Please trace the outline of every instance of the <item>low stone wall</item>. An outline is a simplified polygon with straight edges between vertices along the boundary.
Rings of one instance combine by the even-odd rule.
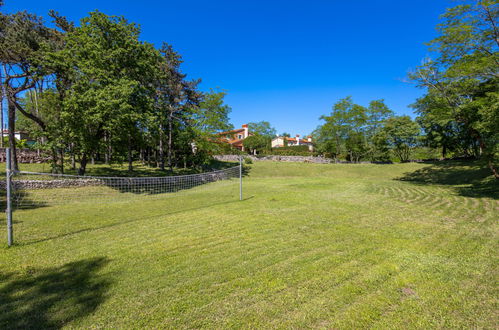
[[[128,192],[145,192],[149,193],[170,192],[191,188],[200,185],[204,184],[232,178],[235,175],[223,170],[212,172],[181,176],[149,177],[59,177],[50,177],[47,179],[42,176],[40,179],[21,179],[15,176],[12,181],[14,190],[42,189],[65,188],[71,188],[93,186],[103,186]],[[6,189],[6,180],[0,180],[0,189]]]
[[[29,189],[39,189],[62,188],[77,187],[92,186],[103,185],[103,182],[101,180],[89,179],[74,179],[70,180],[64,179],[54,179],[50,180],[13,180],[13,188],[18,190]],[[6,181],[2,180],[0,183],[0,189],[6,189]]]
[[[38,154],[39,153],[35,150],[27,149],[17,149],[17,157],[18,163],[40,163],[47,162],[51,159],[50,158],[42,153]],[[0,162],[5,162],[6,160],[6,149],[4,148],[0,148]]]
[[[299,162],[314,163],[325,164],[332,163],[332,160],[325,158],[321,157],[307,156],[289,156],[275,155],[259,156],[245,155],[244,158],[249,158],[253,161],[270,161],[293,162]],[[239,161],[239,155],[215,155],[214,158],[220,161]]]

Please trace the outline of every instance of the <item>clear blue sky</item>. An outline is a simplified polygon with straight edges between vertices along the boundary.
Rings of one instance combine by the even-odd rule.
[[[143,40],[159,45],[165,40],[183,55],[185,62],[183,68],[190,78],[202,78],[202,89],[207,90],[212,87],[219,87],[228,91],[227,102],[232,108],[231,121],[237,127],[247,122],[267,120],[280,132],[286,131],[293,135],[310,133],[320,122],[319,117],[330,112],[333,104],[340,98],[351,95],[357,103],[367,105],[370,100],[382,98],[397,114],[412,114],[408,106],[423,92],[414,86],[402,81],[410,69],[418,65],[428,53],[423,43],[435,38],[435,26],[446,7],[455,6],[455,2],[444,0],[344,0],[260,1],[169,1],[89,0],[85,1],[25,0],[6,0],[5,11],[26,10],[46,17],[48,11],[52,8],[76,22],[95,8],[109,15],[122,15],[141,26]]]

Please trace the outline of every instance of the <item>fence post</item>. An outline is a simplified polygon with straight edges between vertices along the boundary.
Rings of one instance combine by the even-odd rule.
[[[12,175],[11,162],[11,153],[10,148],[6,148],[6,214],[7,224],[8,244],[9,248],[13,243],[13,236],[12,215],[12,184],[11,179]]]
[[[242,156],[240,156],[239,159],[239,170],[240,186],[240,200],[244,199],[243,198],[242,177]]]

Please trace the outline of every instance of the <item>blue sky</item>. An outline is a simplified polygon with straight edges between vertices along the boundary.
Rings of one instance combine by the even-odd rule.
[[[183,68],[190,78],[202,78],[201,90],[219,87],[229,92],[226,101],[232,108],[231,121],[237,127],[247,122],[267,120],[280,132],[295,134],[308,134],[320,124],[319,117],[330,112],[333,104],[340,98],[351,95],[356,103],[367,105],[370,100],[383,98],[397,114],[412,114],[408,106],[423,92],[414,86],[403,81],[408,71],[418,65],[428,53],[425,43],[436,36],[435,27],[445,9],[457,3],[445,0],[334,0],[270,1],[147,1],[112,0],[62,1],[6,0],[5,11],[25,10],[44,16],[52,8],[76,22],[94,8],[110,15],[122,15],[141,26],[143,39],[159,46],[163,40],[171,43],[183,56],[185,62]]]

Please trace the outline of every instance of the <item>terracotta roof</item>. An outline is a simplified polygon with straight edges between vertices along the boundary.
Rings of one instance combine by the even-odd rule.
[[[229,131],[228,131],[217,133],[217,135],[224,135],[236,133],[243,132],[246,130],[243,128],[238,128],[240,129],[236,129]]]

